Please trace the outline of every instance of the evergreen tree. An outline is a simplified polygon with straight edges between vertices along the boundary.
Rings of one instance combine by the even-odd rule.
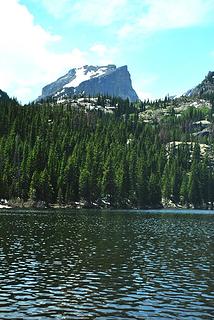
[[[111,159],[109,159],[106,163],[103,174],[102,183],[102,193],[103,197],[107,199],[109,202],[111,206],[112,206],[116,205],[117,193],[115,179],[115,175]]]
[[[198,168],[196,163],[194,161],[191,167],[191,170],[189,178],[188,187],[189,192],[188,193],[188,198],[191,204],[193,204],[194,208],[199,208],[202,202],[201,195],[201,190],[200,185]]]
[[[160,179],[158,174],[156,174],[156,175],[152,173],[149,180],[149,191],[150,201],[150,205],[154,204],[156,205],[160,205],[162,196],[161,194]]]
[[[86,168],[82,168],[84,169],[80,172],[79,183],[79,192],[80,198],[84,199],[85,200],[89,203],[91,202],[91,192],[90,177],[90,173]]]

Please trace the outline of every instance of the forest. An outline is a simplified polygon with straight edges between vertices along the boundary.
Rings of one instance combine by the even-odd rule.
[[[52,99],[46,101],[33,103],[23,106],[18,103],[16,99],[12,99],[2,96],[0,100],[0,199],[14,200],[19,199],[24,202],[31,200],[34,203],[41,201],[48,205],[54,204],[75,206],[80,203],[85,207],[110,208],[158,208],[164,206],[176,205],[184,207],[202,208],[212,208],[214,200],[214,152],[213,143],[214,135],[212,130],[213,116],[213,107],[198,109],[192,106],[182,111],[179,117],[174,112],[174,102],[167,98],[153,102],[148,101],[132,103],[122,99],[99,96],[96,103],[105,109],[105,105],[115,106],[114,111],[110,112],[95,109],[91,110],[76,106],[72,101],[58,103]],[[152,112],[163,109],[166,105],[170,105],[167,115],[152,122],[144,121],[142,116],[149,107]],[[210,121],[210,132],[206,135],[194,135],[194,122],[199,121],[205,118]]]

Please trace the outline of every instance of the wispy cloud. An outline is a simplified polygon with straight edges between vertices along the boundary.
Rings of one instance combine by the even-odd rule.
[[[114,63],[116,59],[116,57],[118,53],[118,48],[116,47],[109,47],[105,45],[100,43],[97,43],[91,46],[90,50],[94,56],[95,55],[97,63],[96,61],[95,63],[104,64]]]
[[[57,18],[62,18],[70,16],[72,22],[76,21],[79,22],[84,22],[93,25],[106,26],[111,24],[115,21],[120,20],[124,10],[128,4],[129,0],[101,0],[65,0],[40,0],[42,4],[50,14]],[[30,1],[36,1],[32,0]]]
[[[211,2],[204,0],[167,0],[149,0],[145,2],[149,5],[148,13],[143,15],[139,21],[139,25],[143,28],[154,31],[164,29],[179,28],[192,26],[200,24],[204,19],[209,11]]]
[[[73,7],[74,13],[78,18],[80,20],[91,24],[104,26],[109,25],[118,20],[121,19],[121,14],[122,16],[123,9],[127,4],[128,0],[101,0],[103,1],[97,0],[80,0],[75,3]]]
[[[135,30],[138,24],[137,25],[135,24],[126,24],[120,28],[117,32],[117,34],[120,38],[124,38],[128,36],[126,35],[129,35],[134,32],[136,32],[136,30]]]
[[[110,0],[89,0],[39,0],[51,15],[61,18],[70,16],[71,21],[84,22],[91,25],[104,26],[109,26],[117,22],[120,26],[118,33],[119,36],[124,37],[134,31],[146,33],[175,28],[180,28],[194,26],[202,23],[208,19],[213,19],[214,9],[214,0]],[[34,2],[38,0],[30,0]]]
[[[56,18],[61,18],[65,16],[66,14],[66,16],[71,13],[71,8],[73,1],[74,0],[29,0],[36,3],[37,1],[40,2],[49,14]]]
[[[153,85],[155,85],[159,79],[159,76],[156,74],[144,74],[144,78],[135,78],[135,80],[131,82],[133,82],[133,86],[135,89],[138,95],[141,100],[146,100],[148,99],[153,100],[159,98],[150,92],[154,91],[152,89]]]
[[[142,12],[138,12],[135,20],[130,24],[125,23],[118,31],[118,36],[123,38],[131,34],[143,34],[145,35],[169,29],[184,28],[200,25],[206,22],[214,13],[214,1],[210,0],[144,0],[144,6]]]

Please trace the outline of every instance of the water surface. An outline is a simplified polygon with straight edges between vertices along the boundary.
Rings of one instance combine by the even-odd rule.
[[[0,319],[36,319],[97,319],[101,320],[124,319],[214,319],[213,256],[214,216],[213,212],[206,213],[202,212],[174,212],[110,211],[76,210],[52,211],[1,211],[0,216]]]

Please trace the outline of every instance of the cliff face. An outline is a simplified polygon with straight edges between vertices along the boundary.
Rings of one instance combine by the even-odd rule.
[[[132,87],[130,75],[128,71],[126,66],[122,66],[124,67],[117,68],[115,71],[103,76],[93,78],[87,81],[82,82],[76,89],[76,93],[80,93],[84,92],[86,94],[95,95],[100,93],[120,97],[124,99],[128,98],[130,101],[134,101],[138,100],[138,96]]]
[[[128,98],[130,101],[134,101],[138,100],[138,96],[132,86],[130,74],[126,65],[118,68],[114,65],[109,65],[107,66],[85,66],[81,68],[75,69],[71,69],[65,76],[61,77],[54,82],[46,86],[42,90],[42,94],[39,99],[50,97],[62,98],[63,97],[71,97],[75,94],[84,94],[93,96],[99,94],[121,97],[121,98],[126,99]]]

